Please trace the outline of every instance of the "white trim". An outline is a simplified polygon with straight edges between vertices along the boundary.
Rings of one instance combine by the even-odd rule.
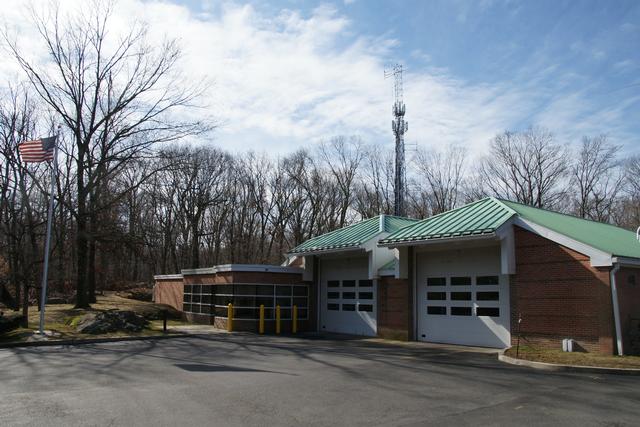
[[[210,267],[208,268],[188,269],[182,269],[181,272],[183,276],[186,275],[210,274],[214,274],[217,272],[215,268],[216,267]]]
[[[623,346],[621,332],[621,326],[619,306],[618,299],[616,279],[616,274],[620,268],[620,264],[615,264],[614,268],[610,272],[610,278],[611,292],[614,316],[615,329],[617,348],[618,355],[621,356],[623,355]]]
[[[289,267],[273,265],[251,264],[225,264],[212,267],[195,269],[183,269],[181,272],[181,276],[188,275],[193,275],[214,274],[222,272],[262,272],[285,273],[295,273],[302,274],[304,270],[298,267]]]
[[[165,275],[155,275],[153,276],[154,280],[172,280],[183,279],[183,275],[181,274],[169,274]]]
[[[353,246],[341,248],[330,248],[326,249],[312,250],[301,252],[288,253],[287,256],[300,256],[315,255],[319,255],[331,253],[335,253],[353,251],[360,251],[364,250],[364,245],[356,245],[358,246]]]
[[[425,245],[443,243],[447,243],[453,241],[460,242],[488,239],[492,239],[496,240],[497,236],[495,232],[490,233],[475,235],[455,236],[443,238],[439,238],[418,240],[413,240],[400,242],[384,243],[379,243],[378,246],[396,248],[394,247],[410,246]]]
[[[534,233],[574,250],[589,257],[590,261],[592,267],[609,267],[613,265],[612,254],[602,251],[587,244],[580,242],[560,233],[540,225],[534,222],[518,217],[514,220],[514,224]]]

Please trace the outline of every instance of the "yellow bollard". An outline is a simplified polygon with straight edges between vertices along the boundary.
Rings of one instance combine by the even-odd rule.
[[[293,318],[292,329],[292,333],[295,334],[297,333],[297,320],[298,314],[297,305],[294,305],[293,308],[293,313],[292,320]]]
[[[259,308],[259,334],[264,334],[264,306],[262,303]]]
[[[227,330],[228,332],[232,332],[233,330],[233,304],[229,303],[228,305],[227,320]]]
[[[280,305],[277,305],[276,308],[276,334],[280,334],[281,329],[280,320]]]

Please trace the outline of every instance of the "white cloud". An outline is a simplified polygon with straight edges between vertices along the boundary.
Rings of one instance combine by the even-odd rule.
[[[365,141],[391,145],[391,81],[383,79],[384,64],[388,63],[397,40],[386,36],[374,38],[353,34],[350,20],[329,6],[319,6],[308,17],[295,10],[283,10],[274,16],[263,14],[251,6],[232,3],[208,4],[198,16],[185,7],[164,2],[145,2],[137,0],[121,0],[117,4],[111,26],[114,32],[126,29],[133,17],[142,18],[150,24],[150,38],[178,37],[184,49],[183,67],[191,80],[209,78],[215,82],[206,101],[212,114],[223,125],[212,134],[215,143],[232,151],[251,149],[273,153],[285,153],[337,134],[359,134]],[[407,136],[408,141],[433,146],[452,143],[462,144],[479,153],[492,136],[527,118],[535,103],[538,87],[507,82],[503,84],[473,84],[450,75],[446,68],[409,69],[405,77],[405,99],[410,130]],[[19,29],[22,38],[37,55],[43,55],[32,42],[37,38],[22,19]],[[3,60],[0,66],[1,80],[9,80],[12,69]],[[2,13],[7,22],[16,22],[18,7]],[[81,0],[63,2],[66,8],[74,9]],[[550,109],[557,122],[563,114]],[[427,59],[428,52],[418,52]]]

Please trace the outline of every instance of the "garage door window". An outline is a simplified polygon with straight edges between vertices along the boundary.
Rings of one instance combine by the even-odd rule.
[[[499,292],[477,292],[476,295],[476,300],[481,301],[498,301],[499,299]]]
[[[340,297],[340,292],[328,292],[327,295],[328,299],[339,299]]]
[[[342,310],[345,311],[355,311],[355,304],[342,304]]]
[[[328,287],[339,287],[340,285],[340,281],[336,280],[330,280],[332,281],[328,281],[327,284]]]
[[[446,307],[442,306],[427,306],[427,314],[434,315],[446,315]]]
[[[451,285],[454,286],[470,286],[471,284],[471,277],[451,277]]]
[[[373,286],[373,281],[371,280],[359,280],[358,282],[358,286],[362,288],[369,288]]]
[[[485,285],[499,285],[499,277],[497,276],[478,276],[476,279],[476,284],[480,286]]]
[[[356,281],[354,280],[343,280],[342,282],[342,286],[345,287],[355,287],[356,285]]]
[[[470,307],[451,307],[451,315],[456,316],[471,316],[472,312],[472,308]]]
[[[328,310],[337,311],[339,310],[339,304],[335,303],[329,303],[328,302],[327,307]]]
[[[451,300],[456,301],[470,301],[471,299],[471,292],[451,292]]]
[[[342,298],[345,299],[355,299],[356,297],[356,293],[354,292],[343,292]]]
[[[373,312],[373,305],[369,304],[358,304],[358,311],[367,312]]]
[[[446,284],[446,278],[444,277],[430,277],[428,278],[427,279],[427,286],[445,286]]]
[[[428,292],[427,295],[427,299],[430,300],[446,300],[446,297],[447,293],[445,292]]]
[[[373,292],[359,292],[358,296],[360,300],[361,299],[369,299],[369,300],[373,299]]]
[[[500,308],[494,307],[478,307],[476,310],[477,316],[481,316],[498,317],[500,316],[499,309]]]

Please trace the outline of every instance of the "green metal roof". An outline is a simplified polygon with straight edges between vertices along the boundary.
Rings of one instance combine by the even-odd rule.
[[[513,202],[504,200],[499,201],[505,205],[514,210],[519,217],[562,234],[575,240],[615,256],[640,258],[640,245],[634,232],[609,224],[584,219]]]
[[[387,215],[384,215],[381,228],[381,223],[380,216],[373,217],[340,229],[310,239],[289,251],[290,254],[297,254],[331,250],[335,249],[356,248],[363,244],[382,232],[392,233],[414,223],[418,220]]]
[[[640,244],[636,239],[635,233],[609,224],[592,221],[565,214],[559,213],[522,204],[490,197],[469,204],[453,210],[428,218],[408,227],[403,228],[380,241],[380,245],[418,241],[422,241],[490,234],[494,232],[514,215],[544,227],[614,256],[640,258]]]
[[[400,230],[379,242],[383,244],[430,240],[488,234],[492,233],[514,215],[515,211],[494,198],[486,198],[458,208],[436,215]]]

